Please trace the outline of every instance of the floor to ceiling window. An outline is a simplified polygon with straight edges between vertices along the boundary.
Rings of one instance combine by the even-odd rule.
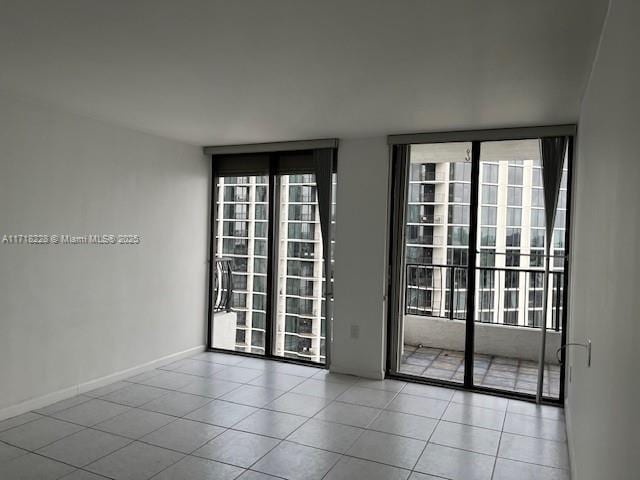
[[[289,150],[256,154],[212,155],[216,189],[212,212],[214,262],[228,264],[230,280],[216,280],[225,270],[212,267],[212,305],[209,347],[213,348],[321,364],[327,364],[327,342],[332,316],[332,262],[335,201],[335,146],[303,150]],[[229,301],[225,308],[215,308],[222,289],[229,294]]]
[[[550,128],[526,129],[423,136],[400,136],[393,144],[394,179],[392,257],[391,314],[388,370],[389,374],[439,383],[456,383],[471,388],[549,400],[562,400],[563,368],[555,354],[565,342],[566,317],[568,190],[573,127]],[[550,152],[541,145],[553,137],[563,149]],[[550,179],[554,168],[557,186],[543,174],[544,167]],[[547,218],[553,218],[553,225],[547,225]]]
[[[232,273],[232,283],[231,306],[235,314],[235,329],[232,322],[219,323],[215,344],[221,348],[230,348],[240,351],[261,354],[265,354],[265,338],[267,295],[267,264],[269,253],[267,248],[269,183],[267,175],[249,175],[247,176],[218,176],[216,183],[216,202],[215,206],[216,222],[215,252],[217,257],[229,259]]]
[[[280,175],[278,179],[280,185],[279,210],[277,288],[275,355],[291,358],[308,360],[321,363],[325,363],[326,324],[324,282],[325,278],[324,255],[315,174],[310,173],[299,175]]]
[[[414,323],[419,322],[424,317],[440,320],[444,319],[464,322],[466,315],[466,301],[470,214],[471,142],[452,143],[416,145],[412,148],[408,174],[408,200],[406,204],[405,239],[404,243],[406,282],[403,330],[407,338],[413,338]],[[442,378],[462,384],[464,373],[464,330],[451,331],[451,342],[458,347],[431,359],[413,356],[410,363],[405,362],[400,369],[404,373]]]

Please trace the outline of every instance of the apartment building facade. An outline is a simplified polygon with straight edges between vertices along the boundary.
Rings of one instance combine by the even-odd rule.
[[[278,176],[276,247],[273,251],[277,258],[274,263],[277,273],[275,320],[274,355],[321,363],[325,362],[326,323],[324,288],[323,246],[319,216],[317,191],[314,174]],[[232,307],[237,316],[235,350],[259,354],[265,354],[267,307],[267,268],[269,252],[268,238],[272,220],[268,215],[269,191],[268,176],[218,177],[216,201],[216,254],[232,259],[233,277],[233,290]]]
[[[478,198],[477,238],[476,321],[526,327],[540,327],[543,316],[543,283],[545,227],[544,199],[539,144],[537,140],[512,142],[487,142],[482,145]],[[460,144],[413,145],[411,150],[408,194],[406,210],[405,255],[406,270],[405,313],[462,320],[466,318],[467,272],[470,245],[471,179],[470,145]],[[565,260],[567,189],[568,165],[565,161],[553,235],[547,327],[560,329],[560,308]]]

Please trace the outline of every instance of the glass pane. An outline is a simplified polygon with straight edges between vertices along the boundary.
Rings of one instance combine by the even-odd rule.
[[[323,248],[315,174],[283,175],[278,177],[280,186],[279,226],[277,274],[278,297],[276,311],[274,355],[321,363],[325,363],[325,301],[323,285],[324,276]]]
[[[214,347],[230,350],[264,354],[265,348],[267,237],[267,203],[268,178],[264,176],[245,176],[241,177],[219,177],[216,186],[216,256],[229,259],[232,271],[233,294],[231,298],[231,312],[219,311],[214,314],[212,342]]]
[[[402,353],[398,369],[401,373],[462,383],[464,374],[464,353],[469,232],[471,177],[471,142],[411,145],[408,196],[406,214],[404,256],[405,266],[404,312],[402,330]],[[488,202],[497,203],[497,191],[489,188],[482,193]],[[486,242],[491,242],[492,235],[489,231],[485,233]],[[491,179],[494,172],[488,171],[484,174]]]
[[[474,363],[474,384],[486,387],[535,395],[537,384],[537,373],[540,344],[540,330],[543,320],[544,289],[543,289],[545,218],[539,140],[533,140],[487,142],[481,143],[480,171],[485,173],[480,178],[478,241],[476,308],[476,325]],[[558,397],[560,368],[555,359],[555,351],[560,346],[562,305],[563,257],[557,257],[561,260],[551,272],[547,318],[548,331],[544,389],[546,397]],[[552,255],[563,254],[566,220],[565,216],[566,200],[560,200],[558,208]],[[496,188],[497,203],[483,191],[487,188]],[[566,199],[566,181],[559,198]],[[563,175],[567,175],[566,161]]]

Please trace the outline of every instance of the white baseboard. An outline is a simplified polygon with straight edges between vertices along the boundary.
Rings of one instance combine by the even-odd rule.
[[[385,375],[383,371],[348,368],[336,365],[335,367],[332,363],[329,369],[332,373],[337,373],[357,376],[368,379],[381,380],[385,379]]]
[[[200,345],[195,347],[179,352],[162,357],[158,359],[101,377],[37,397],[27,400],[23,402],[0,409],[0,421],[9,418],[37,409],[39,409],[62,400],[90,391],[164,365],[205,350],[205,345]]]
[[[575,461],[575,457],[573,435],[573,430],[572,425],[573,425],[571,408],[569,407],[568,400],[565,400],[564,410],[565,412],[565,425],[567,437],[568,450],[569,456],[569,462],[571,474],[571,478],[576,478],[577,473]]]

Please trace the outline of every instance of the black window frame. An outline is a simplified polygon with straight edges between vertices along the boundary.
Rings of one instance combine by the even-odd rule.
[[[472,162],[477,163],[471,176],[473,193],[471,200],[475,205],[470,224],[470,244],[476,245],[479,225],[478,191],[484,183],[488,183],[484,171],[480,172],[480,144],[484,142],[508,140],[525,140],[537,138],[559,136],[568,137],[567,148],[568,176],[562,185],[566,190],[566,221],[563,253],[570,252],[572,192],[573,176],[575,150],[574,145],[577,129],[576,125],[555,125],[551,126],[409,134],[392,135],[388,137],[391,163],[389,223],[389,269],[387,315],[386,377],[420,383],[438,385],[530,401],[535,401],[535,396],[525,393],[507,391],[474,384],[473,378],[474,314],[468,315],[465,344],[465,380],[463,384],[430,378],[420,377],[399,372],[397,367],[399,360],[397,341],[398,323],[402,311],[400,291],[404,248],[404,229],[405,223],[404,200],[410,145],[415,144],[461,142],[472,142]],[[569,255],[565,254],[560,258],[554,258],[554,263],[563,262],[564,268],[562,288],[562,329],[561,344],[566,345],[567,321],[569,314],[568,287],[571,274]],[[561,349],[560,391],[558,398],[542,397],[542,403],[557,405],[563,405],[565,397],[566,353]],[[469,264],[476,268],[476,255],[484,250],[475,247],[470,249]],[[475,295],[467,295],[467,312],[475,312]],[[538,182],[532,182],[534,188],[538,186],[540,169],[534,170],[534,176],[538,172]],[[469,284],[466,291],[472,291],[476,286]],[[469,274],[468,279],[474,282],[475,274]]]
[[[210,351],[312,366],[320,368],[330,368],[330,343],[326,343],[326,338],[331,338],[330,325],[323,317],[322,321],[326,329],[321,348],[324,362],[319,362],[279,355],[275,355],[275,329],[277,297],[276,285],[277,265],[277,250],[279,206],[279,197],[277,185],[278,177],[284,175],[301,175],[300,180],[304,180],[303,175],[316,174],[320,164],[329,165],[329,175],[337,174],[337,164],[338,142],[335,138],[325,140],[224,147],[204,147],[204,153],[211,156],[211,172],[212,186],[210,196],[209,281],[206,350]],[[267,245],[266,299],[264,355],[253,351],[241,351],[217,348],[213,347],[213,317],[215,313],[212,307],[214,264],[217,221],[216,214],[216,187],[219,177],[239,177],[257,175],[267,177],[269,186],[266,202],[256,204],[265,210],[264,218],[256,219],[268,222],[267,236],[264,240]],[[332,196],[333,181],[329,181],[329,192],[324,198],[328,198],[330,217],[332,210]],[[330,277],[333,278],[333,268],[330,259],[331,249],[326,249],[325,264],[329,264]],[[333,296],[333,292],[324,286],[327,300]],[[333,228],[334,219],[329,217],[329,229]],[[317,184],[311,188],[316,196]]]

